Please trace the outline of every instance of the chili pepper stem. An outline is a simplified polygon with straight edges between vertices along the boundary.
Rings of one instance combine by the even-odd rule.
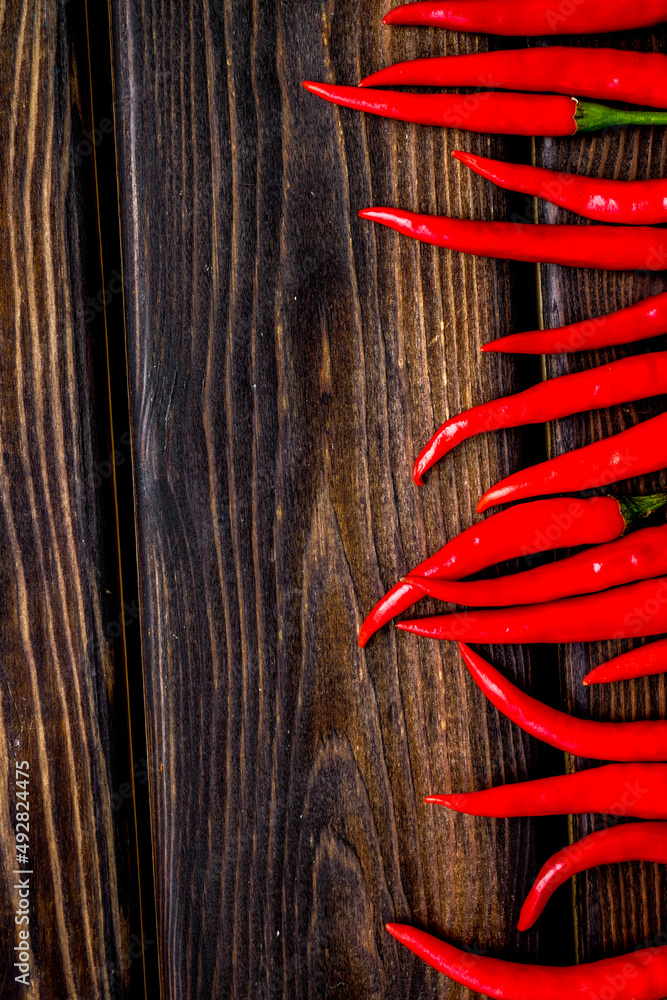
[[[578,101],[574,116],[577,132],[591,132],[608,127],[624,127],[632,125],[667,125],[667,113],[658,111],[640,111],[619,109],[591,102],[584,102]]]
[[[667,504],[667,492],[646,496],[632,496],[616,498],[620,508],[621,514],[626,524],[627,531],[633,524],[659,510]]]
[[[619,500],[611,496],[599,496],[588,499],[552,498],[514,506],[472,526],[451,540],[440,550],[412,570],[413,574],[425,577],[438,577],[444,580],[461,580],[495,564],[514,558],[560,548],[575,548],[581,545],[603,544],[619,538],[627,530],[628,522],[622,513]],[[377,603],[365,620],[359,634],[359,645],[362,649],[373,634],[397,615],[413,606],[423,595],[416,586],[399,582]],[[554,525],[558,526],[557,538],[552,534]]]

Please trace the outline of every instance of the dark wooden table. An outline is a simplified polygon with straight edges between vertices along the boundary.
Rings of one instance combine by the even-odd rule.
[[[601,958],[653,941],[663,931],[667,881],[657,866],[634,864],[594,870],[561,890],[531,933],[516,931],[519,908],[538,869],[551,852],[604,823],[600,817],[496,821],[457,816],[424,804],[426,793],[483,787],[588,766],[532,741],[490,707],[463,668],[455,648],[384,629],[360,652],[355,636],[366,613],[399,576],[475,520],[475,503],[486,487],[516,469],[612,433],[664,409],[664,398],[469,441],[439,464],[420,491],[410,479],[413,457],[443,418],[484,400],[653,345],[545,359],[480,355],[480,344],[506,333],[597,316],[667,288],[663,274],[615,274],[477,260],[415,243],[357,218],[360,207],[383,204],[472,218],[582,221],[491,187],[450,158],[455,148],[604,177],[664,177],[667,132],[635,129],[560,140],[503,139],[389,122],[326,105],[301,89],[302,78],[350,83],[396,59],[535,43],[381,26],[381,0],[158,3],[110,0],[110,12],[81,0],[19,0],[0,7],[2,386],[0,409],[0,705],[1,749],[2,953],[8,960],[15,943],[15,762],[30,762],[32,996],[50,1000],[136,997],[391,1000],[471,995],[410,957],[383,929],[388,920],[411,922],[458,943],[509,958],[555,964]],[[500,669],[548,703],[607,720],[665,717],[665,678],[585,691],[580,682],[587,669],[622,648],[611,642],[595,646],[485,649]],[[664,51],[662,30],[587,41]],[[611,492],[665,488],[665,475],[616,486]],[[6,962],[2,996],[27,995]]]

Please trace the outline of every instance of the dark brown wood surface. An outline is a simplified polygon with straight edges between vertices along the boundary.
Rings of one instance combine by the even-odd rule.
[[[117,999],[143,993],[132,793],[133,773],[129,750],[115,515],[112,484],[114,463],[129,462],[129,442],[110,441],[103,293],[91,142],[84,135],[92,123],[84,4],[39,0],[0,4],[0,248],[1,355],[0,376],[0,760],[1,954],[0,993],[5,997]],[[14,966],[20,930],[30,929],[30,988],[15,979],[26,970]],[[28,879],[29,924],[15,923],[20,897]],[[28,775],[29,807],[25,806],[25,784],[16,785],[15,763]],[[27,863],[17,856],[17,840],[29,836]],[[29,830],[17,823],[29,814]]]
[[[568,840],[567,819],[492,821],[456,817],[423,804],[424,794],[563,772],[568,762],[518,732],[485,703],[452,650],[385,629],[360,653],[355,636],[365,614],[397,577],[473,521],[476,499],[496,479],[547,454],[545,428],[487,436],[462,445],[417,491],[409,473],[417,450],[444,416],[540,379],[540,361],[479,356],[481,342],[538,323],[534,269],[446,254],[359,221],[359,208],[387,203],[427,212],[502,219],[523,207],[450,160],[455,147],[527,161],[530,144],[391,123],[329,106],[301,90],[302,78],[350,83],[389,62],[414,55],[477,50],[486,40],[421,30],[382,28],[380,0],[335,3],[216,0],[166,6],[133,0],[112,0],[119,178],[135,463],[142,624],[162,988],[166,997],[454,998],[466,993],[426,968],[388,938],[383,924],[393,918],[431,929],[459,943],[511,958],[562,962],[639,943],[659,930],[665,881],[651,870],[596,873],[561,892],[532,934],[519,935],[515,924],[524,894],[545,857]],[[659,281],[545,270],[540,279],[547,323],[607,310],[659,286]],[[643,168],[661,172],[663,133],[537,145],[536,156],[621,176]],[[572,703],[582,656],[553,650],[489,650],[495,662],[545,700]],[[607,717],[661,710],[661,682],[617,693],[594,695],[593,708]],[[552,430],[551,447],[561,449],[634,417],[626,414],[577,418]]]

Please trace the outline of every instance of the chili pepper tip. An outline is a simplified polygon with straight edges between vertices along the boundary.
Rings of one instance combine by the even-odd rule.
[[[307,91],[328,100],[328,94],[327,85],[307,80],[302,81],[302,85]]]
[[[410,9],[415,7],[415,3],[405,3],[388,11],[383,17],[382,24],[387,25],[412,25],[416,23],[429,23],[423,16],[416,21],[415,18],[416,10]]]
[[[374,221],[380,221],[388,224],[395,219],[395,211],[388,209],[365,208],[359,211],[359,217],[363,219],[368,219]]]
[[[419,629],[420,627],[418,623],[419,622],[406,621],[395,624],[397,629],[417,634],[420,634]]]
[[[447,808],[452,808],[456,810],[456,800],[462,796],[454,794],[452,795],[433,795],[426,797],[424,801],[429,804],[435,804]]]
[[[605,675],[605,668],[607,664],[603,662],[588,673],[583,679],[582,684],[587,687],[603,683],[609,683],[613,678]],[[621,677],[620,679],[629,679],[627,678]]]
[[[510,488],[504,488],[494,487],[486,491],[486,492],[479,501],[476,507],[476,512],[479,514],[483,513],[491,507],[498,504],[503,503],[506,495],[512,492]]]
[[[367,619],[362,625],[358,637],[358,644],[359,648],[364,648],[375,631],[369,624]]]
[[[403,925],[395,923],[387,923],[385,927],[389,934],[402,944],[409,947],[414,938],[413,928],[408,925]]]

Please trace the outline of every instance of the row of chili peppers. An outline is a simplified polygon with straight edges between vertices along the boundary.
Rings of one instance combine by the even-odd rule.
[[[373,609],[359,632],[362,648],[376,630],[426,596],[484,610],[399,622],[397,628],[435,639],[456,640],[472,677],[494,706],[525,731],[571,755],[618,762],[592,770],[464,794],[427,797],[427,801],[472,815],[501,817],[596,812],[654,821],[605,828],[558,853],[544,865],[521,911],[519,929],[531,927],[555,890],[574,874],[603,863],[637,860],[667,862],[667,721],[603,723],[579,719],[553,709],[520,691],[466,643],[568,642],[661,635],[667,631],[667,524],[626,535],[628,527],[667,504],[667,493],[644,497],[553,498],[513,506],[468,529],[398,582]],[[580,101],[569,94],[667,108],[667,55],[556,46],[548,48],[413,60],[383,69],[351,87],[304,82],[306,89],[334,103],[404,121],[503,134],[563,136],[610,126],[667,123],[666,112],[628,111]],[[623,224],[615,227],[493,223],[427,216],[390,208],[363,209],[359,214],[420,240],[464,252],[500,258],[598,268],[662,270],[667,266],[667,232],[650,227],[667,221],[666,181],[607,181],[496,161],[457,151],[453,155],[472,170],[501,187],[541,198],[597,222]],[[508,1000],[529,1000],[538,992],[549,1000],[568,996],[591,1000],[660,1000],[667,995],[667,947],[647,948],[622,957],[569,968],[527,966],[464,952],[418,929],[389,923],[389,932],[437,969],[478,992]],[[473,408],[444,422],[417,458],[412,474],[418,486],[430,468],[461,442],[479,433],[550,420],[667,393],[667,351],[629,358],[545,382],[526,391]],[[555,11],[552,0],[424,0],[397,7],[383,18],[386,24],[419,24],[508,35],[551,35],[623,30],[667,21],[667,0],[631,5],[625,0],[574,0]],[[628,430],[507,477],[484,494],[476,508],[480,513],[498,504],[551,494],[578,492],[667,468],[667,416],[667,412]],[[667,332],[666,292],[608,316],[552,330],[518,334],[484,345],[484,351],[531,354],[567,353],[634,342]],[[604,683],[667,671],[667,638],[601,663],[586,676],[583,684]],[[467,581],[463,579],[504,560],[583,545],[596,546],[570,557],[495,580]],[[371,89],[391,85],[458,86],[544,91],[544,97],[533,93],[413,94]]]

